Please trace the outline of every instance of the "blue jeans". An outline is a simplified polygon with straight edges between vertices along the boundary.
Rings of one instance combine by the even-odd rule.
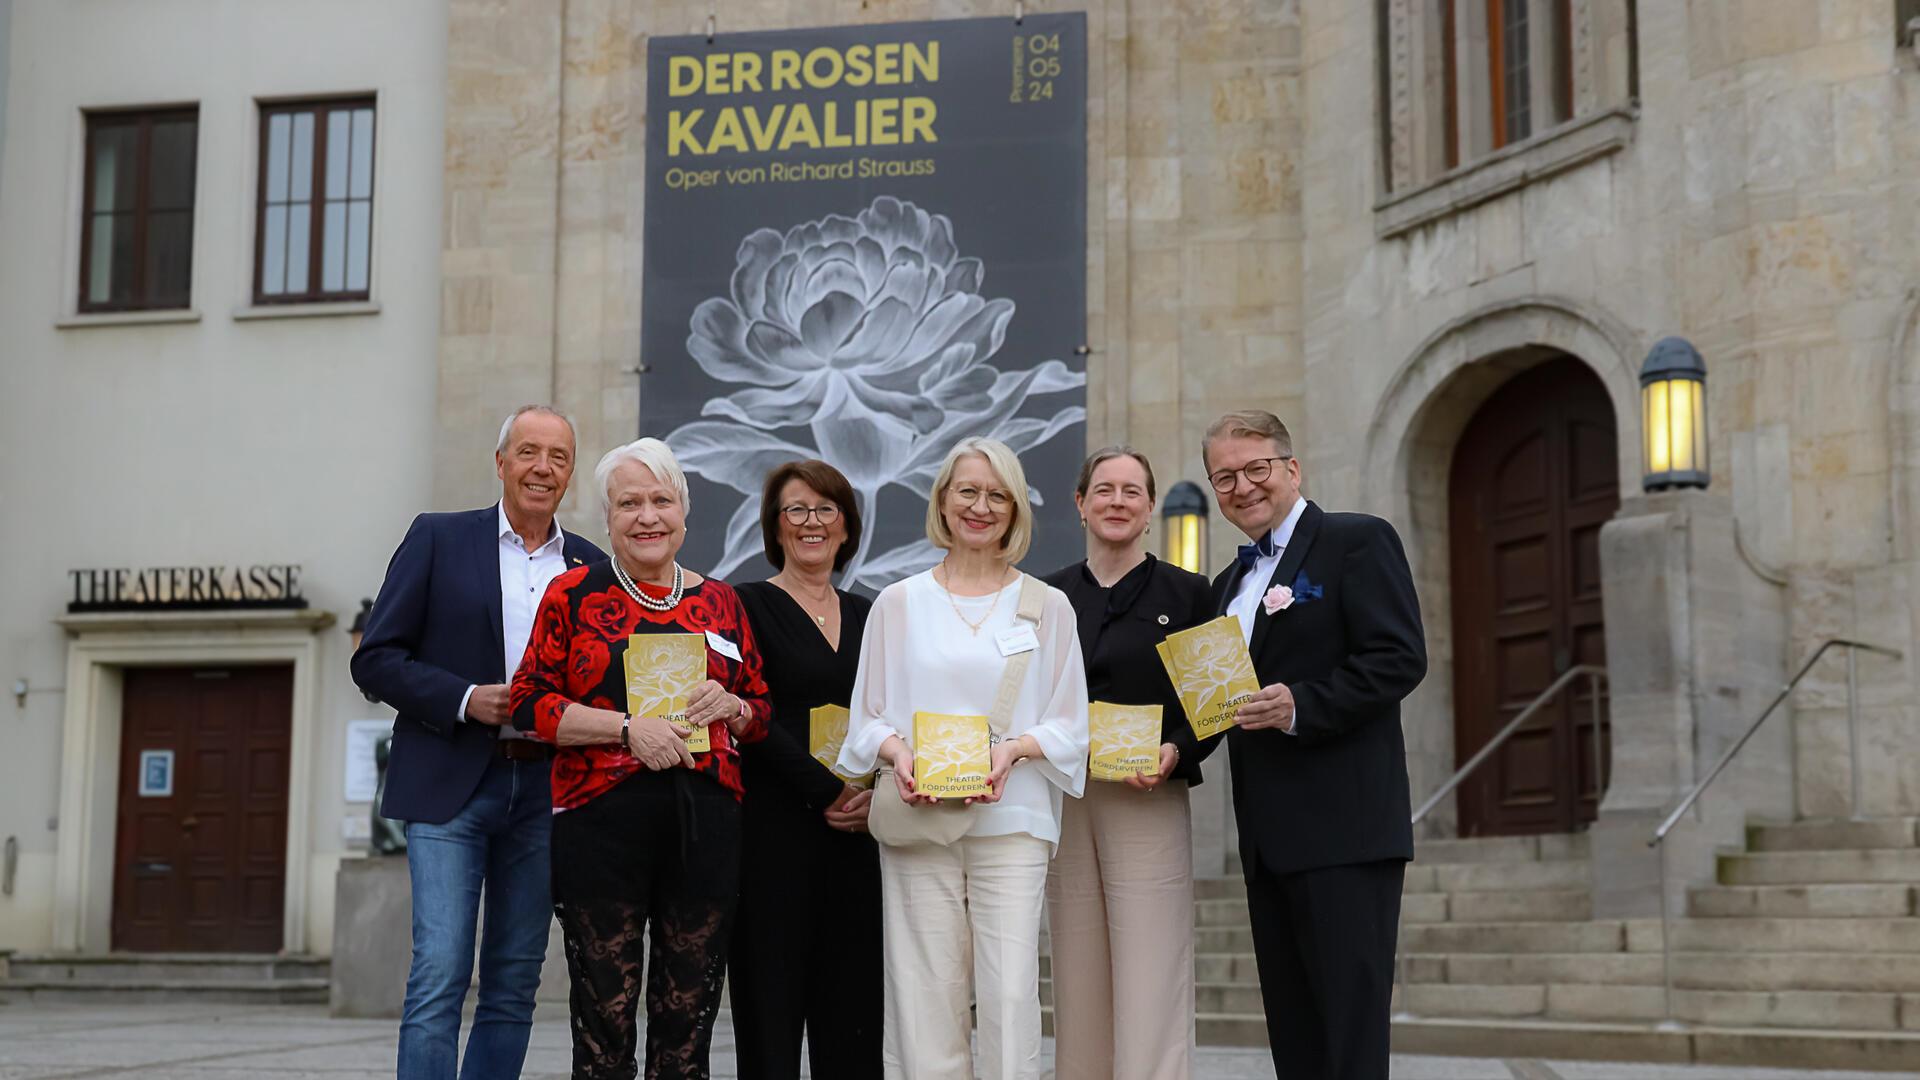
[[[412,895],[412,955],[399,1038],[397,1080],[455,1080],[461,1012],[473,970],[477,916],[484,889],[486,909],[479,956],[480,980],[477,1007],[459,1080],[516,1080],[525,1058],[552,910],[550,895],[551,799],[547,763],[495,759],[464,808],[445,824],[406,824]]]

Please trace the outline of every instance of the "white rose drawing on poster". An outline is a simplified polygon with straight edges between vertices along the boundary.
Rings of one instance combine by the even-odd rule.
[[[1023,371],[1003,371],[988,363],[1002,346],[1016,307],[1011,300],[980,295],[985,269],[980,259],[960,257],[949,218],[885,195],[852,218],[834,214],[781,232],[762,228],[745,237],[738,250],[729,296],[704,300],[692,315],[687,351],[710,378],[745,388],[705,402],[700,420],[684,424],[666,438],[686,470],[743,493],[727,525],[724,552],[708,572],[722,578],[758,552],[759,489],[768,470],[784,461],[818,456],[841,469],[857,494],[864,520],[872,524],[878,498],[887,485],[899,485],[924,499],[948,449],[963,436],[999,438],[1019,454],[1086,420],[1083,406],[1068,405],[1043,418],[1016,415],[1033,397],[1081,388],[1086,378],[1055,358]],[[940,552],[924,540],[875,553],[869,527],[843,573],[843,585],[879,588],[934,564]],[[807,428],[812,445],[790,441],[774,431]]]

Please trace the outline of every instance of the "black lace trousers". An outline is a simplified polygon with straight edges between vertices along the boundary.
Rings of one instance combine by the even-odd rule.
[[[738,885],[740,833],[738,805],[731,794],[709,778],[677,769],[635,775],[582,807],[556,815],[553,828],[552,864],[554,908],[563,932],[569,973],[574,1080],[631,1080],[636,1074],[637,1014],[643,987],[647,1017],[645,1075],[649,1080],[704,1080],[710,1075],[709,1050],[725,974],[729,928]]]

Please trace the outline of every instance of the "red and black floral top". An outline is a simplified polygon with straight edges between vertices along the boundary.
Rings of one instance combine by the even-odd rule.
[[[742,658],[735,661],[708,644],[708,676],[747,703],[753,716],[739,742],[754,743],[766,738],[771,709],[760,660],[739,596],[724,582],[705,580],[686,590],[682,601],[668,613],[644,609],[618,584],[609,561],[569,570],[552,581],[541,603],[527,649],[510,688],[510,706],[515,727],[552,743],[566,705],[573,703],[625,713],[626,691],[622,658],[631,633],[711,632],[732,645]],[[621,745],[611,743],[557,748],[551,775],[553,805],[557,811],[579,807],[634,774],[647,770]],[[710,725],[712,751],[694,754],[694,771],[711,777],[739,798],[743,787],[735,738],[724,722]],[[667,593],[643,583],[639,587],[656,597]]]

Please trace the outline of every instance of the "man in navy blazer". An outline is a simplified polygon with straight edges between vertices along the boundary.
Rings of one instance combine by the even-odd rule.
[[[351,667],[357,685],[397,710],[382,815],[405,821],[413,902],[413,949],[399,1038],[398,1080],[455,1080],[461,1012],[472,974],[479,903],[486,898],[479,995],[460,1080],[517,1079],[524,1060],[551,915],[549,867],[551,746],[522,738],[509,721],[506,688],[524,652],[535,613],[550,581],[567,569],[606,558],[595,545],[563,532],[554,519],[575,467],[575,437],[571,422],[545,406],[524,406],[505,420],[495,452],[502,500],[484,510],[418,515],[393,556]]]
[[[1361,513],[1326,513],[1300,495],[1301,474],[1286,427],[1268,412],[1228,413],[1211,426],[1203,443],[1203,460],[1223,514],[1251,540],[1214,582],[1215,610],[1239,617],[1261,689],[1237,711],[1228,740],[1236,820],[1271,1050],[1278,1074],[1332,1080],[1386,1080],[1388,1069],[1393,964],[1405,863],[1413,857],[1408,781],[1399,708],[1427,671],[1424,637],[1412,575],[1395,529],[1382,519]]]

